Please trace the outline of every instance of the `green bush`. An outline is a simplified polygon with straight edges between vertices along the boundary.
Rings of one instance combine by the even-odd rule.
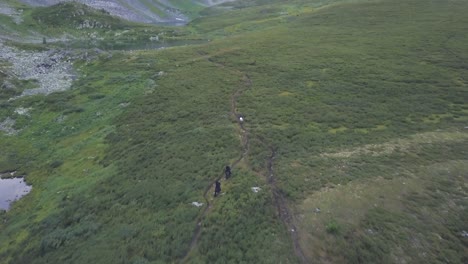
[[[340,233],[341,229],[341,227],[336,220],[331,220],[331,221],[327,223],[325,228],[328,233],[336,235]]]

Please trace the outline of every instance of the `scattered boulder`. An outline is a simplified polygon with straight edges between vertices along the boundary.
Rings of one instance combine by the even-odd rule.
[[[16,122],[15,120],[10,118],[11,117],[7,117],[3,122],[0,122],[0,131],[2,131],[6,133],[6,135],[16,135],[19,131],[13,128]]]
[[[22,9],[16,9],[12,7],[11,7],[6,3],[0,3],[0,14],[2,14],[11,17],[16,24],[21,24],[23,21],[22,15],[23,11]]]
[[[2,85],[1,88],[8,90],[14,90],[16,88],[14,84],[13,84],[7,80],[5,80]]]
[[[31,109],[32,108],[28,108],[18,107],[20,108],[16,108],[14,111],[15,113],[19,115],[30,116],[29,112]]]
[[[74,55],[69,52],[55,49],[41,52],[26,51],[7,46],[0,42],[0,59],[7,61],[12,64],[11,65],[8,70],[15,76],[20,79],[27,80],[37,80],[39,87],[37,88],[24,90],[22,96],[40,94],[49,94],[53,92],[66,90],[70,88],[74,77],[72,73],[73,71],[71,60],[74,59]],[[2,87],[7,88],[11,87],[8,82],[4,82]]]
[[[251,188],[253,192],[257,193],[262,189],[259,187],[253,187]]]
[[[119,107],[124,108],[130,105],[130,103],[128,102],[123,102],[125,103],[121,103],[120,102]]]
[[[465,238],[466,237],[468,237],[468,232],[464,230],[461,232],[461,236]]]
[[[61,115],[54,120],[58,123],[62,123],[66,120],[67,116],[63,115]]]

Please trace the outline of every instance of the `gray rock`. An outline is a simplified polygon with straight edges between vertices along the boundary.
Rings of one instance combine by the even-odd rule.
[[[203,206],[203,203],[196,202],[192,202],[191,204],[197,207],[199,207]]]
[[[256,193],[257,193],[262,189],[259,187],[251,187],[252,191]]]
[[[6,135],[16,135],[19,131],[20,130],[16,130],[12,127],[14,126],[16,122],[15,120],[10,118],[11,117],[7,117],[3,122],[0,122],[0,131],[2,131],[6,133]]]
[[[463,237],[468,237],[468,232],[464,230],[459,234]]]
[[[15,113],[19,115],[30,116],[29,112],[31,109],[32,108],[28,108],[18,107],[20,108],[16,108],[14,111]]]
[[[0,14],[6,15],[11,17],[16,24],[19,24],[23,22],[23,20],[22,16],[23,10],[10,7],[7,3],[0,3]]]
[[[36,52],[19,50],[13,47],[6,46],[0,42],[0,59],[5,60],[12,64],[10,71],[18,78],[26,80],[37,80],[39,87],[32,89],[25,90],[21,96],[24,96],[40,94],[49,94],[53,92],[68,90],[71,87],[73,78],[73,70],[72,63],[70,62],[71,55],[66,52],[55,50]]]
[[[5,80],[2,85],[1,87],[2,89],[6,89],[11,90],[17,88],[13,85],[15,84],[13,84],[7,80]]]

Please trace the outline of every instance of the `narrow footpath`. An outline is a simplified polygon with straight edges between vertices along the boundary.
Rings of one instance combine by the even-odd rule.
[[[278,216],[290,234],[292,241],[295,254],[301,263],[309,263],[303,252],[302,248],[300,247],[298,231],[294,223],[294,219],[288,206],[285,197],[279,189],[276,184],[274,172],[274,161],[276,157],[276,151],[275,147],[269,145],[265,139],[260,136],[256,136],[262,143],[270,149],[271,153],[267,161],[267,175],[262,175],[267,181],[273,194],[273,201],[277,210]],[[250,145],[249,142],[250,133],[245,127],[243,121],[239,118],[243,116],[238,111],[237,106],[238,98],[247,90],[251,88],[252,82],[248,75],[236,69],[229,69],[222,64],[214,61],[205,54],[200,54],[204,58],[218,67],[229,70],[242,79],[242,83],[238,88],[231,96],[230,101],[230,113],[238,125],[238,132],[240,137],[243,150],[239,158],[231,164],[231,168],[235,168],[248,154]],[[203,210],[200,214],[197,220],[197,225],[194,231],[189,249],[185,254],[181,262],[186,263],[191,253],[196,246],[200,238],[202,222],[205,217],[210,211],[212,207],[209,198],[211,194],[210,190],[212,189],[215,182],[223,177],[223,171],[218,177],[211,182],[205,189],[203,194],[206,204]],[[250,168],[255,174],[260,175],[251,168]]]

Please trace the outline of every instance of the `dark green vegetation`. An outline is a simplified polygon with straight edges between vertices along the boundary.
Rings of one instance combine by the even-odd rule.
[[[109,15],[109,13],[104,10],[97,10],[74,2],[69,3],[63,3],[49,7],[45,7],[33,9],[31,15],[32,19],[30,26],[41,25],[54,28],[66,26],[70,26],[74,28],[86,27],[93,28],[116,29],[122,28],[126,23],[115,17]],[[65,25],[63,21],[69,21]]]
[[[468,37],[466,33],[468,3],[464,1],[389,1],[343,3],[322,7],[330,2],[298,1],[270,2],[250,7],[238,6],[233,11],[196,20],[182,31],[215,39],[208,44],[155,51],[116,52],[89,62],[76,62],[80,76],[70,91],[44,96],[28,97],[2,103],[2,120],[20,106],[32,107],[31,116],[20,121],[22,132],[15,136],[1,135],[0,170],[20,169],[27,174],[27,181],[33,184],[33,192],[14,205],[12,210],[0,216],[0,263],[177,263],[188,253],[188,263],[298,263],[290,236],[278,216],[266,177],[270,146],[276,149],[274,168],[277,185],[287,199],[297,224],[301,247],[309,261],[315,263],[467,263],[467,240],[463,232],[468,232],[467,192],[468,120]],[[200,237],[191,250],[191,240],[201,209],[190,205],[194,201],[203,202],[203,191],[222,171],[223,166],[237,159],[242,151],[238,127],[231,115],[231,95],[246,87],[246,76],[252,84],[237,100],[238,111],[244,114],[250,137],[250,150],[244,161],[235,168],[232,179],[222,182],[224,195],[216,199],[203,219]],[[258,194],[251,191],[254,185],[263,188]],[[209,9],[206,14],[216,14],[219,10]]]

